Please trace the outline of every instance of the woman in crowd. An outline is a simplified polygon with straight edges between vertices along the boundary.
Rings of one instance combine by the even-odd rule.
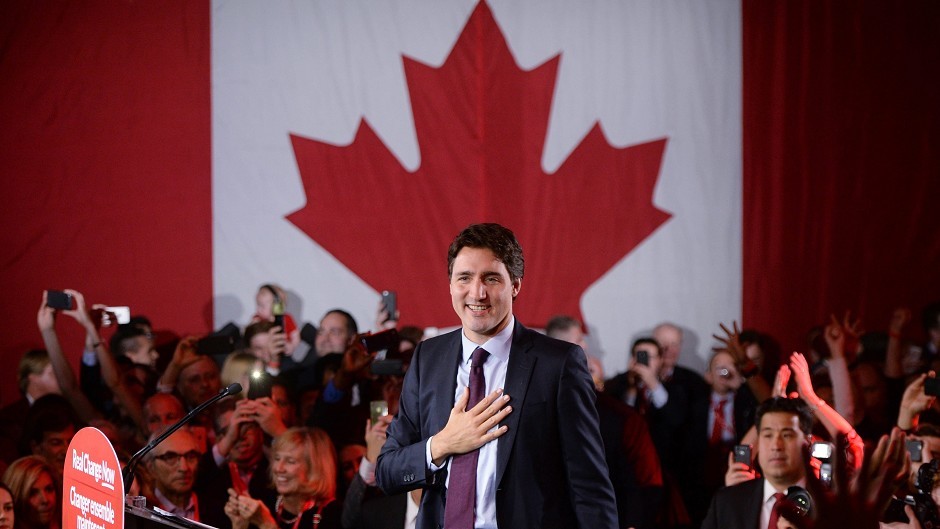
[[[8,485],[13,501],[13,508],[17,515],[16,529],[59,529],[61,517],[61,506],[58,493],[59,487],[54,469],[39,456],[27,456],[16,460],[9,466],[2,477],[2,481]]]
[[[270,470],[278,496],[274,506],[267,505],[245,494],[240,494],[229,488],[229,500],[225,507],[225,512],[232,521],[233,529],[245,529],[250,525],[263,529],[331,529],[341,527],[341,505],[335,499],[337,477],[336,472],[337,467],[335,449],[325,432],[316,428],[290,428],[273,441]]]
[[[13,497],[9,488],[1,482],[0,484],[0,529],[13,529],[15,521],[13,501]]]

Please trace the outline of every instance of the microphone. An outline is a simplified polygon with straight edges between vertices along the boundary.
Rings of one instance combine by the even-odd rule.
[[[187,423],[199,413],[221,399],[232,394],[236,394],[242,392],[242,386],[236,382],[223,389],[216,395],[194,408],[181,419],[133,455],[128,462],[122,474],[125,493],[126,494],[134,480],[134,471],[139,461],[153,449],[181,427]]]

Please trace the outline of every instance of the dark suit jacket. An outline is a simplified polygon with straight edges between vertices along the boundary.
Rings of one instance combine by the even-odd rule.
[[[343,505],[342,518],[342,526],[347,529],[403,529],[405,524],[405,518],[407,511],[408,493],[401,493],[389,496],[385,495],[375,488],[367,486],[361,477],[357,474],[348,488]]]
[[[755,529],[759,526],[764,480],[761,478],[752,480],[719,490],[713,497],[709,510],[702,525],[702,529]]]
[[[548,338],[517,323],[514,328],[506,378],[505,391],[513,408],[504,423],[509,430],[497,440],[496,497],[497,520],[500,527],[517,529],[534,528],[613,528],[617,526],[617,509],[600,438],[593,386],[583,351],[573,344]],[[420,487],[425,489],[417,522],[418,529],[437,528],[443,526],[446,470],[433,473],[427,468],[425,451],[428,438],[443,429],[453,408],[458,364],[462,360],[461,329],[423,342],[417,348],[405,379],[398,415],[388,429],[388,439],[378,460],[376,475],[378,483],[388,495]]]

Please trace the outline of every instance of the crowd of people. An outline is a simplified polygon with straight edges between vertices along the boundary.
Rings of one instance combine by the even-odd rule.
[[[403,326],[380,303],[374,328],[394,338],[379,362],[350,314],[338,308],[324,314],[313,333],[305,333],[285,310],[286,293],[278,285],[263,285],[257,292],[257,312],[240,332],[179,339],[161,356],[150,321],[141,316],[104,328],[114,316],[70,289],[74,305],[65,309],[50,308],[45,291],[36,320],[45,348],[27,351],[20,359],[16,375],[22,398],[0,410],[0,529],[57,529],[61,520],[61,479],[68,443],[77,430],[89,424],[107,433],[122,461],[232,382],[240,382],[243,393],[225,398],[158,445],[136,469],[131,494],[146,497],[149,505],[223,529],[273,529],[414,527],[423,489],[382,491],[377,485],[376,467],[399,407],[405,374],[424,331]],[[545,335],[582,346],[593,381],[595,404],[607,472],[615,494],[620,528],[855,527],[878,522],[887,527],[930,527],[940,523],[940,419],[934,375],[940,361],[940,304],[922,311],[926,343],[909,341],[911,312],[898,308],[884,332],[864,333],[848,314],[809,331],[805,352],[783,355],[769,335],[716,323],[715,346],[703,376],[678,364],[684,332],[676,323],[662,323],[648,336],[634,341],[625,371],[608,378],[587,346],[581,321],[561,315],[545,323]],[[57,329],[66,320],[85,329],[84,344],[59,344]],[[84,348],[77,374],[64,351]],[[493,409],[501,420],[512,408]]]

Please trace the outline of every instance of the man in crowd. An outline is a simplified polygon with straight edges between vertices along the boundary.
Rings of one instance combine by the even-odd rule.
[[[764,477],[746,481],[718,491],[714,496],[702,529],[746,529],[775,527],[780,514],[778,503],[786,494],[789,487],[797,485],[806,488],[806,457],[813,420],[811,411],[803,400],[774,397],[761,404],[758,408],[756,416],[758,435],[758,460]]]
[[[168,437],[146,456],[148,469],[154,480],[154,492],[157,506],[176,515],[196,521],[200,521],[199,503],[194,490],[195,480],[200,458],[196,439],[187,429],[180,429]]]

